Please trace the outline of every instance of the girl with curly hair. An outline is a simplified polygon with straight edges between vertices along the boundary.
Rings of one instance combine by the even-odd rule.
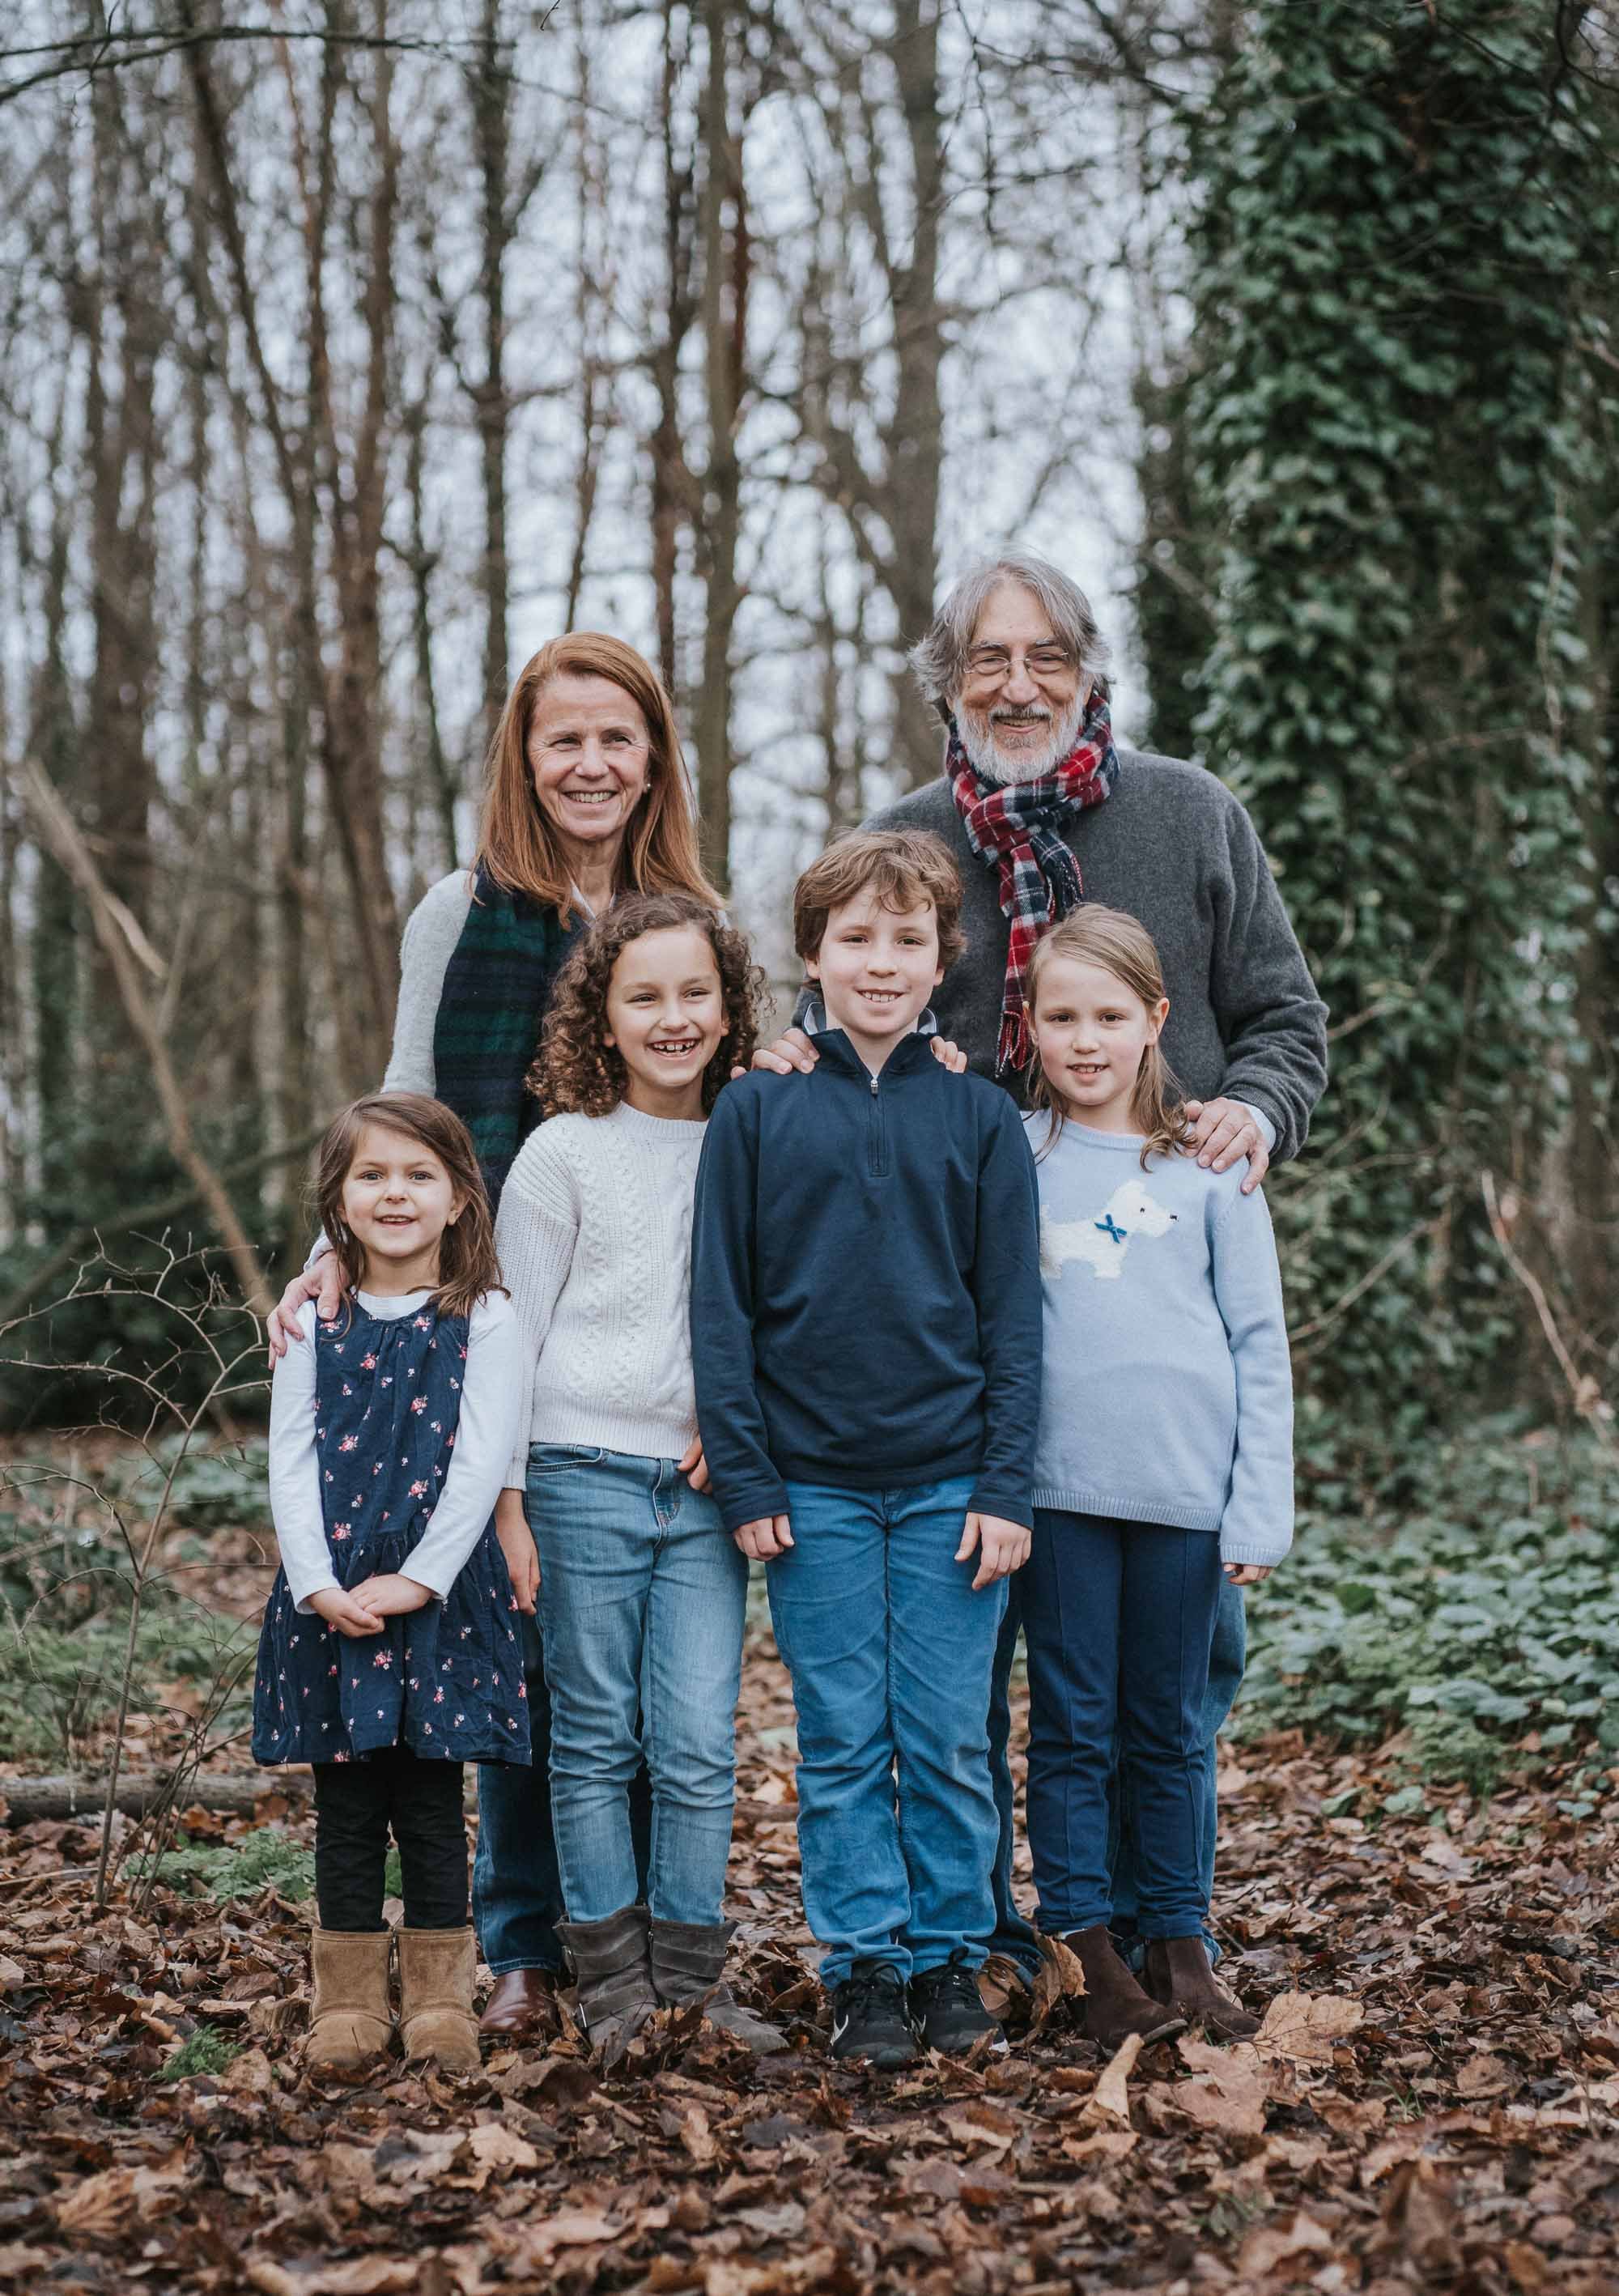
[[[720,1980],[732,1926],[721,1914],[734,1794],[734,1738],[748,1568],[720,1521],[698,1439],[688,1317],[691,1226],[697,1168],[708,1112],[732,1068],[748,1065],[756,1043],[764,984],[743,939],[702,900],[679,892],[622,898],[582,937],[559,975],[528,1086],[548,1119],[519,1150],[500,1199],[496,1246],[534,1365],[529,1402],[495,1522],[520,1605],[538,1608],[551,1714],[551,1803],[568,1917],[560,1926],[590,2038],[613,2063],[657,2008],[703,2001],[713,2021],[762,2052],[781,2038],[736,2004]],[[643,1902],[638,1887],[629,1792],[644,1751],[653,1790],[652,1852]]]

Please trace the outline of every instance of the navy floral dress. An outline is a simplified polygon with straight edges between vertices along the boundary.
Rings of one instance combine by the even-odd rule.
[[[315,1614],[297,1611],[283,1570],[278,1570],[268,1600],[257,1661],[252,1753],[259,1764],[340,1762],[402,1744],[421,1758],[527,1764],[530,1736],[519,1612],[506,1565],[491,1521],[443,1601],[386,1620],[378,1636],[350,1639]],[[453,1457],[468,1346],[468,1318],[439,1314],[430,1303],[417,1315],[378,1319],[353,1301],[336,1321],[316,1324],[315,1414],[323,1520],[334,1574],[346,1590],[375,1574],[408,1571],[408,1558],[422,1537]]]

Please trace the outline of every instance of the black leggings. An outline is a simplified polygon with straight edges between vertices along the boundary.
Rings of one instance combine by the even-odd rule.
[[[344,1933],[383,1929],[384,1874],[389,1828],[400,1851],[405,1927],[440,1930],[463,1927],[468,1921],[467,1836],[462,1807],[463,1766],[460,1761],[421,1759],[405,1747],[395,1746],[348,1762],[314,1764],[316,1827],[315,1877],[321,1927]]]

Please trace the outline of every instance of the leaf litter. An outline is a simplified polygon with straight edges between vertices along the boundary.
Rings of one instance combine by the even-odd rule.
[[[94,1909],[86,1826],[42,1822],[0,1835],[0,2289],[263,2291],[269,2296],[475,2296],[692,2290],[703,2296],[1012,2296],[1111,2290],[1314,2290],[1325,2296],[1451,2288],[1470,2296],[1619,2295],[1619,1928],[1612,1799],[1575,1818],[1538,1788],[1475,1802],[1461,1785],[1425,1791],[1421,1811],[1389,1814],[1402,1750],[1324,1753],[1294,1733],[1246,1743],[1224,1770],[1219,1908],[1231,1975],[1265,2018],[1251,2043],[1218,2047],[1193,2032],[1104,2059],[1082,2038],[1074,1956],[1052,1947],[1031,1992],[1001,1963],[985,1982],[1014,2032],[1010,2052],[883,2077],[830,2063],[797,1890],[791,1714],[783,1672],[763,1634],[749,1643],[739,1729],[739,1807],[730,1890],[740,1992],[789,2033],[791,2051],[756,2061],[690,2013],[662,2021],[609,2078],[592,2066],[576,2035],[493,2054],[467,2079],[382,2061],[353,2075],[302,2073],[309,1909],[267,1886],[233,1899],[159,1887],[142,1921],[119,1898]],[[239,1842],[274,1823],[307,1845],[309,1818],[274,1796],[214,1832]]]

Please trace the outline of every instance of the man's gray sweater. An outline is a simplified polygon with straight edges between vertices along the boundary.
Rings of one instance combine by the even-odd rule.
[[[1160,952],[1171,1008],[1162,1039],[1166,1056],[1190,1098],[1229,1096],[1250,1104],[1271,1121],[1276,1160],[1298,1154],[1327,1078],[1326,1016],[1252,823],[1242,806],[1213,774],[1192,765],[1119,746],[1119,774],[1108,800],[1073,816],[1065,834],[1080,868],[1086,899],[1126,911],[1148,928]],[[993,1076],[1010,931],[1000,907],[998,870],[974,853],[946,781],[940,777],[869,818],[868,829],[927,829],[943,837],[958,863],[965,887],[962,921],[969,945],[932,998],[940,1033],[961,1045],[975,1071]],[[1002,1077],[1022,1099],[1021,1080]]]

